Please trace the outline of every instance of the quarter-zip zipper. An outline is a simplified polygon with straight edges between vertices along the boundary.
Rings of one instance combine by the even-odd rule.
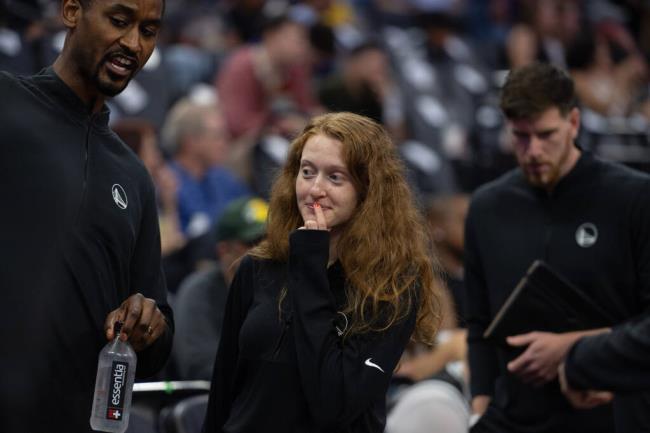
[[[88,172],[89,147],[90,131],[91,133],[93,117],[91,116],[90,120],[90,124],[86,132],[86,136],[84,154],[84,173],[83,182],[82,197],[85,196]]]
[[[76,217],[76,221],[80,221],[79,220],[85,199],[87,187],[88,179],[87,181],[88,176],[89,156],[90,137],[95,116],[93,113],[89,117],[89,122],[87,127],[85,141],[84,146],[83,165],[84,163],[83,171],[82,188],[78,211]]]
[[[292,322],[292,314],[290,313],[284,321],[282,328],[281,333],[277,341],[275,348],[273,352],[273,358],[276,359],[279,354],[280,351],[286,334]]]
[[[544,260],[548,262],[549,260],[550,251],[549,250],[553,227],[553,213],[552,211],[554,198],[554,194],[548,193],[544,199],[545,221],[545,231],[543,247],[543,254]]]

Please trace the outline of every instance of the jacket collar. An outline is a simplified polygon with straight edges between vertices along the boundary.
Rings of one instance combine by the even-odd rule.
[[[586,176],[594,175],[589,169],[590,163],[593,161],[594,157],[592,153],[581,149],[581,154],[575,165],[564,177],[560,179],[553,192],[553,195],[562,194],[569,191],[572,187],[574,185]]]
[[[91,113],[90,109],[62,79],[55,72],[51,65],[40,72],[32,77],[34,84],[51,99],[61,109],[74,120],[85,125],[89,124],[99,130],[110,131],[108,126],[110,114],[110,110],[105,103],[98,113]]]
[[[578,146],[580,148],[581,154],[573,168],[563,177],[559,181],[551,193],[548,193],[544,188],[532,186],[526,179],[521,169],[519,167],[517,176],[524,187],[533,191],[537,196],[550,198],[553,197],[560,196],[570,191],[573,186],[586,176],[592,175],[591,171],[589,167],[594,159],[594,155],[589,151],[583,149]]]

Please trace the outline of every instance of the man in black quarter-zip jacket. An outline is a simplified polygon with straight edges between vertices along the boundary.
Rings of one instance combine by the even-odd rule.
[[[138,354],[137,377],[155,374],[165,362],[171,347],[173,324],[171,309],[166,303],[166,289],[160,266],[160,244],[153,185],[143,165],[108,127],[109,113],[104,100],[121,92],[135,73],[144,65],[154,48],[164,6],[163,0],[62,0],[61,14],[68,31],[63,51],[53,66],[27,79],[0,72],[0,196],[3,202],[0,213],[0,284],[4,308],[0,321],[0,340],[3,346],[0,358],[0,432],[88,432],[99,351],[113,336],[113,323],[124,322],[120,338],[128,339]]]
[[[561,393],[557,378],[558,366],[574,342],[584,335],[604,332],[600,329],[558,334],[532,329],[522,322],[520,334],[511,336],[501,345],[483,338],[483,334],[503,303],[534,260],[540,259],[584,291],[616,320],[610,327],[642,313],[650,304],[650,177],[613,163],[603,161],[574,145],[580,122],[580,112],[576,106],[572,79],[564,72],[550,65],[535,64],[510,73],[502,92],[501,105],[508,122],[519,167],[479,189],[473,196],[466,225],[465,268],[469,356],[473,410],[478,420],[471,433],[496,432],[516,433],[613,432],[647,431],[650,425],[645,395],[617,394],[613,403],[588,410],[575,410]]]

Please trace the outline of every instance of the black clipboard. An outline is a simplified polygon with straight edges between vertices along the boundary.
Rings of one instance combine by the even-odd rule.
[[[484,333],[484,338],[503,343],[506,337],[534,331],[556,332],[557,333],[611,326],[616,323],[613,317],[602,307],[593,301],[590,296],[570,282],[541,260],[536,260],[530,267],[501,307]]]

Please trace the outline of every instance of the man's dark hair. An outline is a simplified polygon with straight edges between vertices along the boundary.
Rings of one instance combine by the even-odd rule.
[[[357,45],[350,49],[347,53],[348,57],[355,57],[364,54],[368,51],[378,50],[384,52],[384,50],[380,43],[373,39],[368,40],[363,42]]]
[[[94,0],[79,0],[79,2],[83,9],[87,9]],[[166,10],[166,0],[162,0],[162,11],[161,16],[164,16],[165,8]]]
[[[336,53],[336,40],[334,32],[330,26],[321,23],[317,23],[309,26],[309,40],[312,47],[313,47],[321,53],[328,56],[334,56]]]
[[[286,25],[291,24],[300,24],[289,16],[285,14],[278,14],[276,15],[265,16],[262,20],[261,29],[261,34],[264,35],[273,33],[280,29]]]
[[[510,72],[502,89],[500,106],[507,119],[531,119],[541,114],[548,109],[556,107],[564,117],[577,104],[573,79],[564,70],[549,64],[535,63]]]

